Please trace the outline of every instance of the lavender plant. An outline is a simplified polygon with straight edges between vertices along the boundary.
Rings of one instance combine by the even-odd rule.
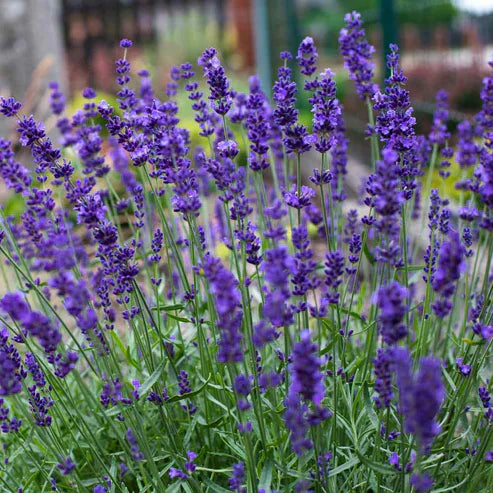
[[[353,11],[340,35],[341,54],[358,94],[368,107],[369,173],[362,197],[352,199],[344,182],[351,172],[342,104],[338,101],[332,71],[317,68],[318,57],[312,38],[302,40],[296,59],[284,52],[270,103],[257,78],[251,77],[248,95],[234,91],[214,48],[206,49],[198,61],[205,85],[190,62],[173,69],[163,98],[145,70],[133,82],[127,54],[133,42],[121,40],[122,58],[116,61],[118,109],[110,106],[90,88],[84,90],[85,105],[73,115],[65,114],[65,98],[55,83],[51,85],[51,105],[61,137],[59,146],[47,135],[46,129],[13,98],[0,98],[0,113],[16,121],[19,145],[31,153],[32,166],[23,166],[16,156],[17,143],[0,140],[0,172],[6,186],[23,201],[22,213],[11,217],[2,209],[0,239],[4,288],[0,301],[0,413],[2,450],[1,491],[185,492],[492,491],[492,408],[489,358],[492,338],[493,120],[493,75],[484,78],[481,113],[459,125],[456,151],[447,128],[448,100],[444,90],[437,95],[437,110],[430,135],[418,135],[397,46],[391,46],[388,62],[390,76],[381,89],[374,80],[373,47],[367,42],[360,15]],[[424,176],[437,168],[444,184],[450,177],[447,171],[453,152],[464,171],[458,204],[426,186]],[[300,70],[313,112],[313,124],[308,127],[299,121],[292,70]],[[180,121],[179,94],[188,98],[198,127],[186,129]],[[200,133],[201,145],[191,145],[191,132]]]

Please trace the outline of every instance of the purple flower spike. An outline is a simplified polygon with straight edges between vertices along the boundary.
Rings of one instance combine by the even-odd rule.
[[[239,462],[232,465],[232,475],[229,479],[229,489],[237,492],[240,493],[246,492],[246,488],[242,486],[245,480],[245,468],[243,462]]]
[[[83,88],[82,95],[83,97],[87,99],[93,99],[97,96],[96,92],[93,88],[89,87],[88,87],[84,89]]]
[[[323,383],[323,376],[320,370],[320,360],[316,355],[318,349],[317,345],[311,342],[311,336],[309,330],[303,330],[300,335],[300,342],[295,345],[292,355],[292,362],[290,366],[290,372],[292,379],[290,391],[295,392],[302,395],[305,400],[311,401],[319,407],[324,396],[325,391]]]
[[[21,358],[14,345],[8,344],[9,336],[7,329],[0,329],[0,401],[2,396],[12,395],[20,392],[22,387],[21,384],[22,379],[20,371],[21,369]]]
[[[178,377],[179,391],[180,395],[186,394],[191,392],[191,388],[189,378],[188,372],[184,370],[180,370]]]
[[[300,396],[294,392],[289,392],[285,402],[286,408],[284,415],[284,420],[286,427],[290,433],[290,439],[293,450],[297,456],[302,456],[305,450],[309,450],[313,448],[313,443],[310,438],[307,437],[307,433],[309,426],[305,414],[307,410],[307,406],[301,403]]]
[[[375,391],[379,396],[374,398],[377,408],[388,408],[394,396],[392,386],[392,374],[391,372],[393,360],[393,355],[391,350],[387,349],[379,348],[377,353],[377,357],[373,359],[375,378]]]
[[[37,339],[48,354],[54,352],[61,339],[61,335],[57,327],[53,326],[49,318],[41,312],[31,310],[21,294],[17,292],[15,293],[7,293],[0,301],[0,308],[18,322],[25,331]]]
[[[471,366],[467,364],[463,364],[463,358],[457,358],[456,361],[457,368],[458,368],[460,372],[463,376],[467,376],[470,374],[471,370]]]
[[[411,476],[410,483],[415,489],[419,493],[425,493],[431,490],[434,482],[430,475],[427,473],[422,474],[416,473]]]
[[[139,461],[143,460],[144,457],[138,445],[137,439],[136,439],[134,434],[131,428],[128,428],[126,432],[126,439],[130,446],[130,452],[132,457],[134,461]]]
[[[56,466],[59,468],[63,475],[68,475],[74,470],[76,466],[74,462],[72,460],[70,456],[65,457],[67,458],[61,460],[61,462]]]
[[[301,73],[307,76],[311,76],[316,70],[316,63],[318,56],[313,39],[310,37],[306,37],[300,44],[298,49],[298,53],[296,58],[301,69]]]
[[[452,306],[451,298],[455,290],[456,284],[465,267],[465,249],[461,243],[459,235],[455,232],[451,232],[449,236],[451,241],[444,241],[441,246],[439,254],[438,265],[432,284],[433,290],[441,296],[432,306],[435,313],[438,317],[443,318],[450,313]]]
[[[411,357],[407,348],[396,348],[394,352],[394,366],[397,377],[397,384],[399,389],[400,409],[405,418],[405,428],[408,433],[414,433],[423,453],[429,453],[434,437],[441,431],[436,419],[445,395],[443,380],[441,374],[441,361],[430,357],[424,358],[420,361],[420,370],[416,376],[411,372]]]
[[[330,69],[326,69],[320,76],[317,82],[317,86],[312,97],[309,101],[312,105],[313,121],[313,129],[317,138],[315,145],[315,149],[321,153],[327,152],[334,144],[342,110],[336,97],[336,85],[333,79],[334,74]]]
[[[307,228],[303,225],[293,228],[292,237],[293,245],[296,250],[295,256],[296,260],[296,272],[291,282],[294,283],[293,294],[297,296],[302,296],[306,294],[308,290],[315,289],[319,284],[319,280],[314,274],[316,267],[316,263],[313,259],[313,251],[310,247],[310,242]]]
[[[489,392],[487,388],[485,387],[479,387],[478,392],[479,396],[482,402],[482,404],[485,410],[485,417],[489,422],[493,421],[493,406],[491,402],[491,397]]]
[[[65,108],[66,99],[63,93],[59,90],[59,86],[57,82],[54,81],[49,84],[51,90],[50,95],[50,106],[54,115],[58,115],[62,114]]]
[[[383,237],[381,245],[376,248],[377,259],[383,262],[397,264],[400,260],[399,234],[400,228],[400,209],[405,200],[404,192],[401,189],[397,163],[398,155],[394,150],[387,148],[382,151],[382,160],[376,162],[376,172],[369,177],[367,182],[366,189],[369,195],[365,200],[365,204],[374,208],[378,216],[376,223],[376,229]]]
[[[400,285],[397,281],[393,282],[380,288],[377,294],[377,303],[380,311],[378,317],[379,327],[379,331],[385,343],[389,345],[395,344],[406,336],[408,332],[406,327],[403,323],[404,316],[408,308],[404,303],[408,294],[406,289]]]
[[[232,140],[227,140],[221,142],[217,144],[218,151],[220,156],[224,158],[233,159],[238,155],[239,151],[238,146],[236,142]]]
[[[407,80],[399,64],[399,54],[397,45],[390,45],[391,52],[387,57],[387,66],[391,71],[391,76],[387,79],[384,94],[379,92],[375,93],[373,100],[374,104],[374,109],[380,111],[376,119],[375,130],[387,147],[395,150],[400,153],[406,153],[416,147],[416,143],[415,128],[416,120],[412,115],[414,110],[410,105],[410,101],[409,92],[403,87]]]
[[[279,67],[278,72],[278,78],[275,83],[273,89],[273,99],[276,104],[276,107],[273,113],[274,118],[277,125],[282,128],[290,127],[296,123],[298,116],[298,111],[295,107],[297,88],[295,82],[291,80],[291,69],[287,67]]]
[[[203,263],[199,264],[197,271],[205,276],[209,283],[210,288],[214,298],[218,317],[217,325],[220,330],[219,350],[217,354],[218,361],[222,363],[235,362],[243,361],[243,351],[241,345],[242,338],[241,329],[243,314],[241,307],[241,296],[238,286],[238,282],[230,271],[221,263],[220,259],[214,257],[206,253]]]
[[[265,95],[261,89],[259,80],[255,75],[249,79],[250,85],[250,93],[246,102],[247,111],[246,124],[248,137],[250,141],[250,150],[248,162],[251,169],[257,171],[262,169],[266,169],[269,165],[268,154],[269,148],[268,143],[270,127],[269,122],[271,111]]]
[[[0,100],[0,113],[8,117],[15,116],[23,105],[12,97],[7,98],[1,97]]]
[[[309,187],[303,185],[299,194],[298,193],[296,185],[293,185],[290,190],[285,192],[284,197],[287,205],[294,208],[298,209],[302,209],[311,205],[311,199],[315,194],[314,190]]]
[[[217,57],[217,52],[213,47],[204,51],[202,55],[198,60],[199,65],[202,67],[204,75],[207,79],[210,91],[209,99],[211,100],[213,109],[220,115],[226,115],[232,107],[233,100],[229,81],[225,75],[225,71]]]
[[[349,71],[351,80],[355,82],[357,92],[361,99],[369,98],[371,100],[379,87],[373,81],[373,75],[374,64],[371,60],[375,50],[373,46],[368,43],[365,36],[365,31],[362,27],[363,24],[360,13],[354,12],[345,15],[346,28],[341,29],[339,39],[340,52],[343,56],[346,69]]]
[[[459,139],[458,144],[457,160],[462,169],[475,165],[477,160],[478,148],[474,141],[474,129],[469,121],[463,121],[457,127]]]
[[[437,91],[436,98],[436,110],[433,119],[432,127],[429,135],[429,139],[432,144],[444,145],[446,140],[450,139],[450,134],[447,130],[447,121],[449,113],[449,94],[444,89]]]
[[[325,276],[325,284],[328,289],[325,297],[330,304],[338,304],[340,295],[337,290],[342,281],[342,277],[344,270],[344,255],[338,250],[326,254],[325,268],[324,272]]]
[[[263,308],[265,317],[276,327],[278,327],[292,323],[293,316],[291,307],[287,305],[290,297],[289,282],[289,275],[295,273],[295,261],[288,251],[285,245],[281,245],[265,252],[265,259],[261,267],[265,275],[265,281],[269,284],[269,289],[266,294],[265,298],[266,302]]]
[[[284,416],[285,427],[290,431],[290,439],[294,452],[300,456],[307,450],[313,448],[313,443],[307,436],[308,426],[314,426],[331,416],[330,412],[320,405],[325,393],[323,381],[323,375],[320,369],[321,362],[317,355],[318,348],[316,344],[312,343],[309,330],[303,330],[300,335],[300,342],[293,347],[292,361],[288,368],[291,376],[291,383],[285,403],[286,409]],[[315,406],[314,411],[309,411],[308,405],[311,401]]]

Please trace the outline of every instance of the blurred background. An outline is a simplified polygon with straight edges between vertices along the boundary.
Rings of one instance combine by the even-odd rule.
[[[269,90],[276,74],[281,49],[296,53],[299,42],[308,34],[314,38],[320,55],[319,68],[331,67],[337,74],[338,94],[345,107],[349,133],[361,134],[365,129],[366,111],[355,96],[338,52],[338,37],[345,11],[358,10],[362,14],[369,39],[377,49],[376,61],[379,80],[384,78],[383,57],[389,42],[397,42],[401,47],[403,64],[417,117],[425,132],[434,108],[434,94],[443,86],[451,92],[452,123],[478,111],[481,80],[488,68],[487,61],[493,59],[493,0],[0,0],[0,95],[13,95],[23,100],[26,112],[34,112],[41,117],[47,115],[48,102],[47,89],[49,81],[57,80],[68,96],[74,109],[81,105],[81,88],[92,86],[109,102],[116,87],[114,80],[114,60],[120,55],[119,40],[125,36],[135,41],[129,55],[135,72],[144,67],[151,72],[156,89],[164,88],[171,66],[186,61],[195,62],[202,50],[210,46],[217,47],[231,77],[233,87],[240,91],[246,89],[247,74],[259,73],[265,89]],[[0,136],[8,132],[5,121],[0,121]],[[309,108],[301,107],[302,118],[309,119]]]

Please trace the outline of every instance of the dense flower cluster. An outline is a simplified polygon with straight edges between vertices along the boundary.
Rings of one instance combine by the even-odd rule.
[[[444,386],[441,376],[440,361],[433,358],[423,358],[420,363],[420,369],[418,374],[414,375],[411,367],[412,363],[409,352],[405,349],[394,349],[393,356],[399,391],[400,410],[404,416],[406,431],[415,434],[422,451],[428,453],[434,437],[439,433],[440,428],[436,420],[444,395]]]
[[[235,90],[215,48],[206,49],[197,61],[204,80],[196,76],[197,67],[188,62],[172,67],[164,89],[153,86],[149,71],[132,72],[132,41],[122,39],[116,67],[117,100],[114,106],[100,98],[94,88],[86,87],[75,114],[57,83],[51,83],[49,104],[60,135],[58,140],[13,97],[0,97],[0,114],[14,123],[14,139],[0,139],[0,175],[5,185],[5,207],[0,208],[0,249],[3,289],[0,298],[0,489],[7,491],[226,491],[381,491],[478,490],[487,483],[493,413],[489,360],[492,336],[493,126],[493,77],[483,79],[481,111],[451,130],[448,124],[450,109],[446,91],[438,92],[430,133],[419,135],[397,45],[391,45],[387,63],[391,73],[380,90],[374,79],[373,48],[366,39],[360,14],[347,14],[339,41],[344,64],[369,114],[367,132],[371,148],[361,201],[344,184],[353,171],[343,107],[337,96],[334,72],[320,67],[314,39],[302,39],[295,60],[285,51],[271,95],[256,76],[251,77],[245,93]],[[297,100],[299,75],[312,120]],[[194,111],[188,127],[181,119],[183,103]],[[454,154],[462,175],[454,184]],[[436,173],[441,184],[432,189]]]

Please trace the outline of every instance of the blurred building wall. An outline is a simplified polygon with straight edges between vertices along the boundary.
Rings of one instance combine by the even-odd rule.
[[[45,92],[49,81],[56,80],[65,88],[64,54],[61,30],[61,12],[59,0],[0,0],[0,94],[4,96],[12,95],[23,100],[25,112],[40,112],[42,108],[37,104],[40,100],[40,95]],[[0,119],[0,135],[5,137],[8,126],[5,119]]]
[[[255,61],[255,43],[253,37],[253,32],[252,19],[253,15],[252,10],[252,0],[228,0],[228,9],[236,32],[237,40],[237,49],[243,59],[243,67],[250,68],[254,67]]]

